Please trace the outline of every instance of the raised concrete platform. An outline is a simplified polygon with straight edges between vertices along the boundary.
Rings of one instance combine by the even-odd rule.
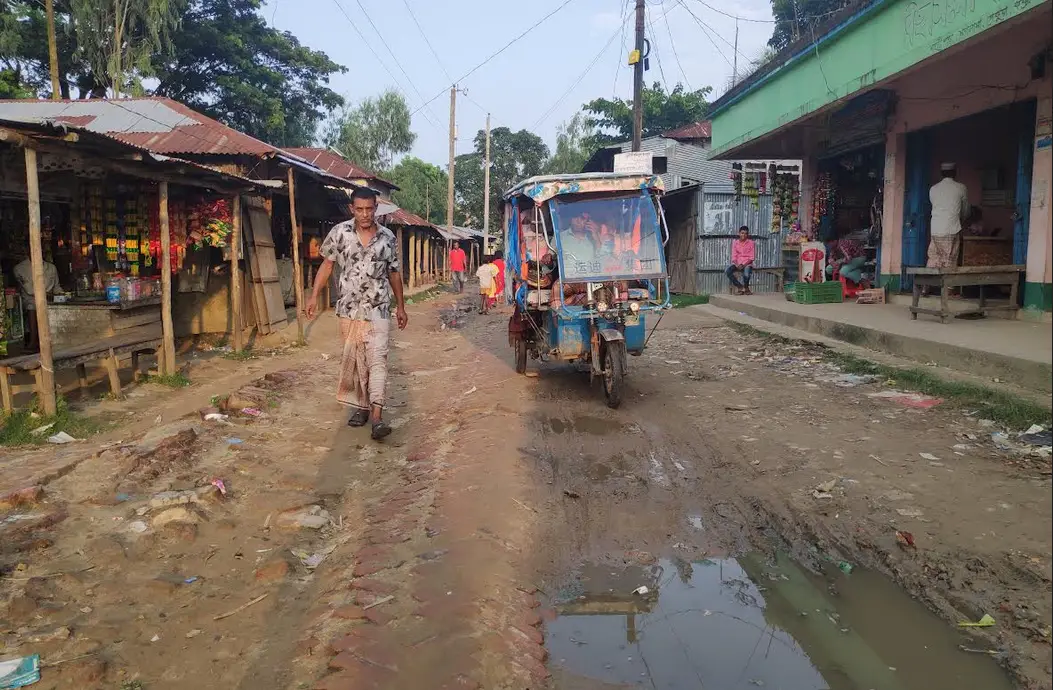
[[[997,378],[1029,389],[1047,393],[1053,392],[1053,329],[1047,323],[998,319],[967,320],[953,319],[945,324],[922,317],[912,322],[908,308],[897,304],[875,305],[860,305],[850,302],[839,304],[804,305],[786,301],[782,295],[726,296],[713,295],[710,304],[756,318],[924,363],[932,363],[991,379]]]

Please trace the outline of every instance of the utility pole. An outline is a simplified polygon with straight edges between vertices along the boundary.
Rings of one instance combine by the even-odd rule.
[[[490,145],[491,141],[490,134],[490,114],[488,113],[486,119],[486,131],[484,165],[484,208],[483,231],[483,249],[484,253],[488,252],[490,239],[489,232],[490,192]]]
[[[57,42],[55,26],[54,9],[54,0],[45,0],[46,17],[50,70],[50,74],[52,89],[52,100],[60,100],[61,98],[57,49]]]
[[[739,32],[738,19],[736,16],[735,23],[734,52],[733,59],[733,67],[732,86],[734,87],[737,83],[738,45]]]
[[[632,151],[637,152],[641,150],[642,140],[643,118],[644,59],[645,39],[645,0],[636,0],[635,31],[634,93],[633,98],[633,130]]]
[[[455,169],[456,111],[456,104],[457,84],[451,85],[450,98],[449,145],[449,167],[447,197],[447,230],[449,235],[453,237],[454,213],[454,203],[455,195],[454,191]]]

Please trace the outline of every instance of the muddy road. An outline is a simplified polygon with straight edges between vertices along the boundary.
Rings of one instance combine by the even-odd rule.
[[[843,376],[813,348],[735,330],[700,309],[669,313],[642,358],[631,358],[628,393],[621,410],[608,410],[597,385],[567,367],[531,362],[530,376],[515,376],[505,329],[507,314],[475,315],[447,296],[410,307],[411,327],[393,338],[389,412],[396,432],[381,446],[347,426],[332,397],[339,347],[331,316],[315,323],[307,349],[268,361],[249,377],[242,363],[185,393],[184,415],[147,433],[108,435],[69,451],[59,471],[33,453],[7,453],[20,472],[1,489],[0,528],[0,620],[6,657],[40,654],[42,687],[93,690],[447,688],[597,690],[603,688],[1050,688],[1051,499],[1048,456],[1016,454],[994,446],[989,424],[948,403],[931,405],[888,393],[895,385]],[[227,399],[224,422],[206,422],[199,412],[219,394]],[[986,616],[991,627],[958,627]]]

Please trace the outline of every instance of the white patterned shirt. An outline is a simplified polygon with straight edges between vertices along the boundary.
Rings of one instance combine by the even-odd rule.
[[[337,317],[367,321],[390,319],[390,305],[393,295],[389,274],[400,271],[396,236],[387,228],[378,224],[376,233],[367,246],[363,246],[355,229],[353,219],[335,225],[330,231],[320,249],[320,255],[338,264],[340,268],[338,279],[340,295],[336,308]]]

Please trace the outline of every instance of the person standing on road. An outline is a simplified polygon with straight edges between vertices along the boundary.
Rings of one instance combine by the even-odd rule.
[[[466,256],[464,251],[458,243],[454,243],[449,253],[449,262],[452,275],[453,289],[458,293],[462,293],[465,284]]]
[[[328,284],[334,262],[340,265],[339,285],[340,297],[336,307],[344,346],[336,400],[352,409],[348,425],[358,427],[371,423],[371,438],[381,440],[393,431],[382,417],[384,407],[391,303],[394,297],[396,321],[399,329],[404,329],[408,323],[395,235],[387,228],[376,223],[377,193],[365,188],[356,188],[352,195],[352,219],[333,226],[319,250],[324,260],[316,276],[312,296],[305,309],[309,320],[316,316],[319,297],[324,286]]]
[[[738,238],[732,241],[731,256],[731,264],[726,270],[726,275],[739,294],[751,295],[750,284],[752,273],[753,264],[755,260],[755,242],[749,238],[749,227],[744,225],[738,230]],[[742,281],[737,278],[736,273],[741,273]]]
[[[480,302],[480,314],[488,314],[491,302],[495,294],[496,278],[497,269],[491,261],[491,257],[483,256],[481,264],[477,270],[476,275],[479,280]]]
[[[941,180],[930,188],[929,195],[932,208],[927,264],[928,268],[945,269],[957,266],[962,222],[968,218],[971,210],[966,186],[956,179],[956,164],[944,162],[941,166]]]
[[[505,304],[505,262],[501,254],[493,255],[492,263],[496,270],[495,281],[495,304],[502,306]]]

